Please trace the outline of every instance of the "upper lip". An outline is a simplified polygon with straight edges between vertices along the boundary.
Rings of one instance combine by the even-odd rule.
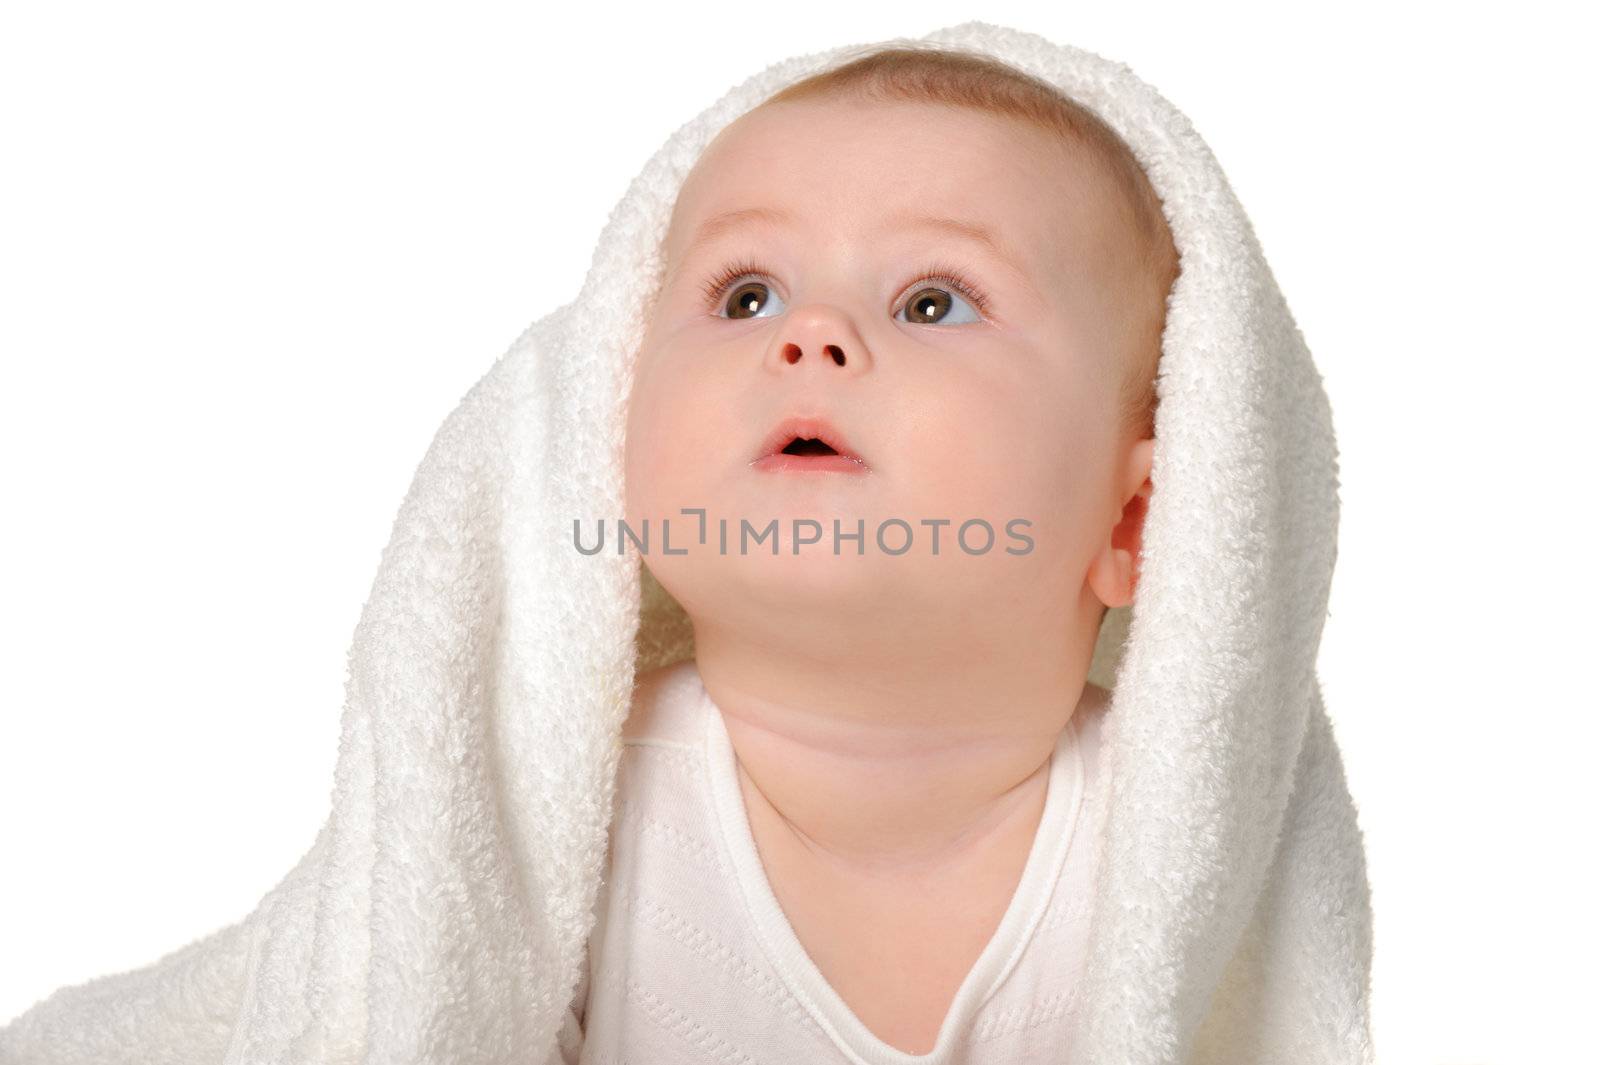
[[[814,439],[822,441],[842,456],[865,464],[861,458],[849,445],[842,433],[822,416],[801,415],[783,418],[762,441],[752,462],[780,452],[795,439]]]

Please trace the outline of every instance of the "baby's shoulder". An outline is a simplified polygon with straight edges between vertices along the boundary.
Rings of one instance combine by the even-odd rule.
[[[649,670],[636,676],[629,715],[624,721],[622,737],[624,743],[696,744],[703,733],[704,693],[695,661],[691,658]]]
[[[1112,701],[1112,693],[1109,689],[1087,681],[1078,705],[1074,712],[1073,717],[1077,740],[1086,758],[1092,763],[1097,763],[1102,745],[1105,720]]]
[[[1080,698],[1078,710],[1084,715],[1083,721],[1092,718],[1098,720],[1109,708],[1112,698],[1111,690],[1087,680]]]

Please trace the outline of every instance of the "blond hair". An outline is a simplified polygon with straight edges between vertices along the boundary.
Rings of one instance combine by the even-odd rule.
[[[1140,438],[1153,435],[1156,399],[1155,384],[1165,320],[1166,298],[1178,273],[1178,257],[1159,199],[1131,148],[1103,120],[1047,82],[985,55],[933,46],[892,46],[872,49],[854,59],[787,86],[764,100],[763,104],[843,97],[880,101],[926,102],[980,110],[1029,122],[1074,147],[1085,147],[1126,202],[1137,246],[1137,265],[1158,284],[1160,304],[1127,363],[1119,391],[1122,428]]]

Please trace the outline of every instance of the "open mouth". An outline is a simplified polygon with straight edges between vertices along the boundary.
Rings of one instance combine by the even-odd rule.
[[[853,450],[839,431],[825,419],[817,416],[797,416],[784,419],[764,438],[750,464],[755,468],[765,470],[863,472],[868,468],[866,462]]]
[[[825,442],[815,438],[806,438],[796,437],[778,453],[792,455],[838,455],[837,451]]]

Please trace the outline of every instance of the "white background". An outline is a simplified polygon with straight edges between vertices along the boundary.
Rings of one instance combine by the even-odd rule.
[[[250,911],[309,845],[329,808],[347,647],[401,497],[439,422],[525,325],[576,295],[602,224],[636,172],[669,133],[750,72],[795,53],[923,32],[980,14],[968,4],[836,4],[560,9],[273,4],[146,5],[9,5],[0,24],[0,455],[5,513],[0,529],[0,1018],[11,1018],[58,986],[141,965]],[[1367,841],[1376,915],[1375,1024],[1381,1061],[1454,1065],[1572,1060],[1591,1053],[1598,926],[1592,906],[1596,759],[1594,453],[1596,224],[1590,39],[1549,9],[1327,5],[1313,18],[1284,7],[987,4],[980,15],[1123,60],[1192,117],[1243,201],[1331,392],[1341,456],[1341,547],[1319,670]]]

